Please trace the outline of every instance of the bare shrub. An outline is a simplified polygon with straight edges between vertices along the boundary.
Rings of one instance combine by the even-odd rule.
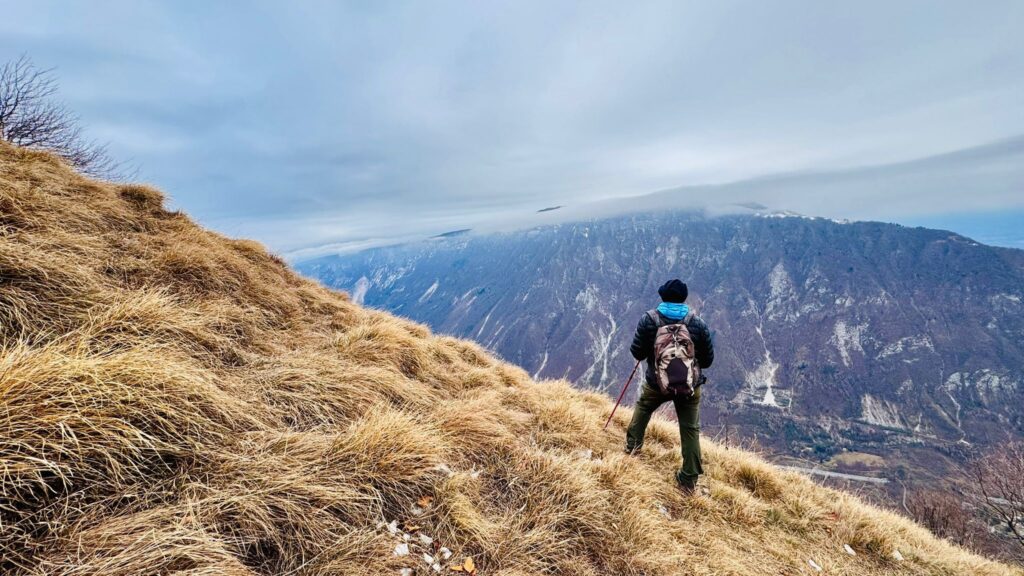
[[[995,520],[1021,548],[1019,551],[1024,558],[1024,442],[1016,441],[995,448],[976,461],[971,469],[978,487],[977,505]]]
[[[917,491],[907,494],[904,505],[911,517],[937,535],[963,546],[973,548],[981,531],[972,511],[965,507],[963,498],[950,491],[930,489]]]
[[[117,180],[119,165],[110,158],[104,145],[85,139],[77,117],[62,103],[56,100],[57,84],[51,69],[38,69],[26,55],[0,66],[0,138],[14,145],[51,151],[58,155],[77,169],[90,175]]]

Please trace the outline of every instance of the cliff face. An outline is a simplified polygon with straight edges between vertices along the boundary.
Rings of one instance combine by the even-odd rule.
[[[620,412],[609,432],[600,431],[611,405],[602,395],[576,391],[563,381],[538,382],[465,341],[432,335],[426,327],[360,306],[297,275],[254,243],[223,238],[164,208],[158,191],[85,180],[50,156],[0,145],[0,472],[0,572],[38,574],[349,574],[454,573],[452,563],[480,574],[798,574],[817,564],[833,574],[1011,574],[1015,571],[945,544],[910,522],[770,466],[747,453],[709,444],[703,493],[686,501],[673,488],[671,470],[679,461],[673,426],[658,420],[644,456],[630,459],[618,452],[628,411]]]
[[[841,223],[823,219],[754,215],[707,218],[685,213],[623,217],[540,228],[528,231],[430,242],[318,259],[298,265],[300,270],[330,286],[349,290],[363,302],[428,324],[440,331],[476,340],[536,376],[567,378],[581,388],[608,391],[618,386],[633,365],[627,347],[639,316],[657,304],[656,286],[668,278],[679,277],[690,284],[691,303],[716,333],[717,359],[710,375],[707,424],[739,426],[762,443],[794,454],[824,458],[842,448],[892,450],[929,446],[948,451],[961,440],[982,446],[1024,433],[1024,251],[988,247],[948,232],[875,223]]]

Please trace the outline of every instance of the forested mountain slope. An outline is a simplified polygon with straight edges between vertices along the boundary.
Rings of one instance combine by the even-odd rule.
[[[968,444],[983,447],[1024,431],[1024,252],[982,245],[950,232],[877,223],[849,223],[779,214],[752,214],[707,218],[691,212],[636,215],[543,227],[520,232],[460,237],[322,258],[300,264],[298,269],[330,286],[350,290],[361,302],[424,322],[441,332],[472,338],[538,377],[567,378],[581,388],[608,391],[618,386],[634,364],[627,348],[639,316],[657,304],[657,285],[675,276],[690,284],[690,303],[716,332],[717,358],[709,376],[705,424],[739,426],[768,446],[821,460],[844,448],[902,452],[909,461],[929,461],[919,446],[948,453]]]

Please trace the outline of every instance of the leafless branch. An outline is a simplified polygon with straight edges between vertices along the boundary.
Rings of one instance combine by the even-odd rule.
[[[976,461],[972,469],[980,493],[978,505],[996,519],[1019,544],[1024,548],[1024,442],[1011,442],[996,448]]]
[[[57,86],[51,69],[39,69],[25,55],[0,67],[0,138],[14,145],[48,150],[60,156],[81,171],[91,175],[111,179],[116,179],[119,165],[110,158],[105,146],[83,138],[78,118],[64,104],[56,100]]]
[[[980,536],[984,536],[984,530],[976,521],[972,509],[966,507],[962,497],[949,490],[926,489],[910,492],[904,490],[903,505],[910,516],[937,535],[963,546],[973,548]]]

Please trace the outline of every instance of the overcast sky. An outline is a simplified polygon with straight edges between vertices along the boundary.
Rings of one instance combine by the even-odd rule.
[[[697,2],[301,2],[0,2],[0,59],[28,55],[41,67],[55,67],[64,100],[81,115],[89,135],[109,143],[113,155],[138,167],[139,178],[166,190],[176,206],[228,234],[257,237],[278,251],[466,227],[534,212],[539,208],[679,189],[673,203],[725,202],[753,197],[771,207],[839,218],[956,223],[949,215],[969,211],[979,231],[996,221],[1024,230],[1024,33],[1024,1]],[[862,170],[878,178],[853,178],[856,183],[757,187],[766,175],[858,175]],[[940,181],[964,184],[935,187],[934,162],[965,155],[978,161]],[[916,167],[918,176],[885,180],[887,165]]]

